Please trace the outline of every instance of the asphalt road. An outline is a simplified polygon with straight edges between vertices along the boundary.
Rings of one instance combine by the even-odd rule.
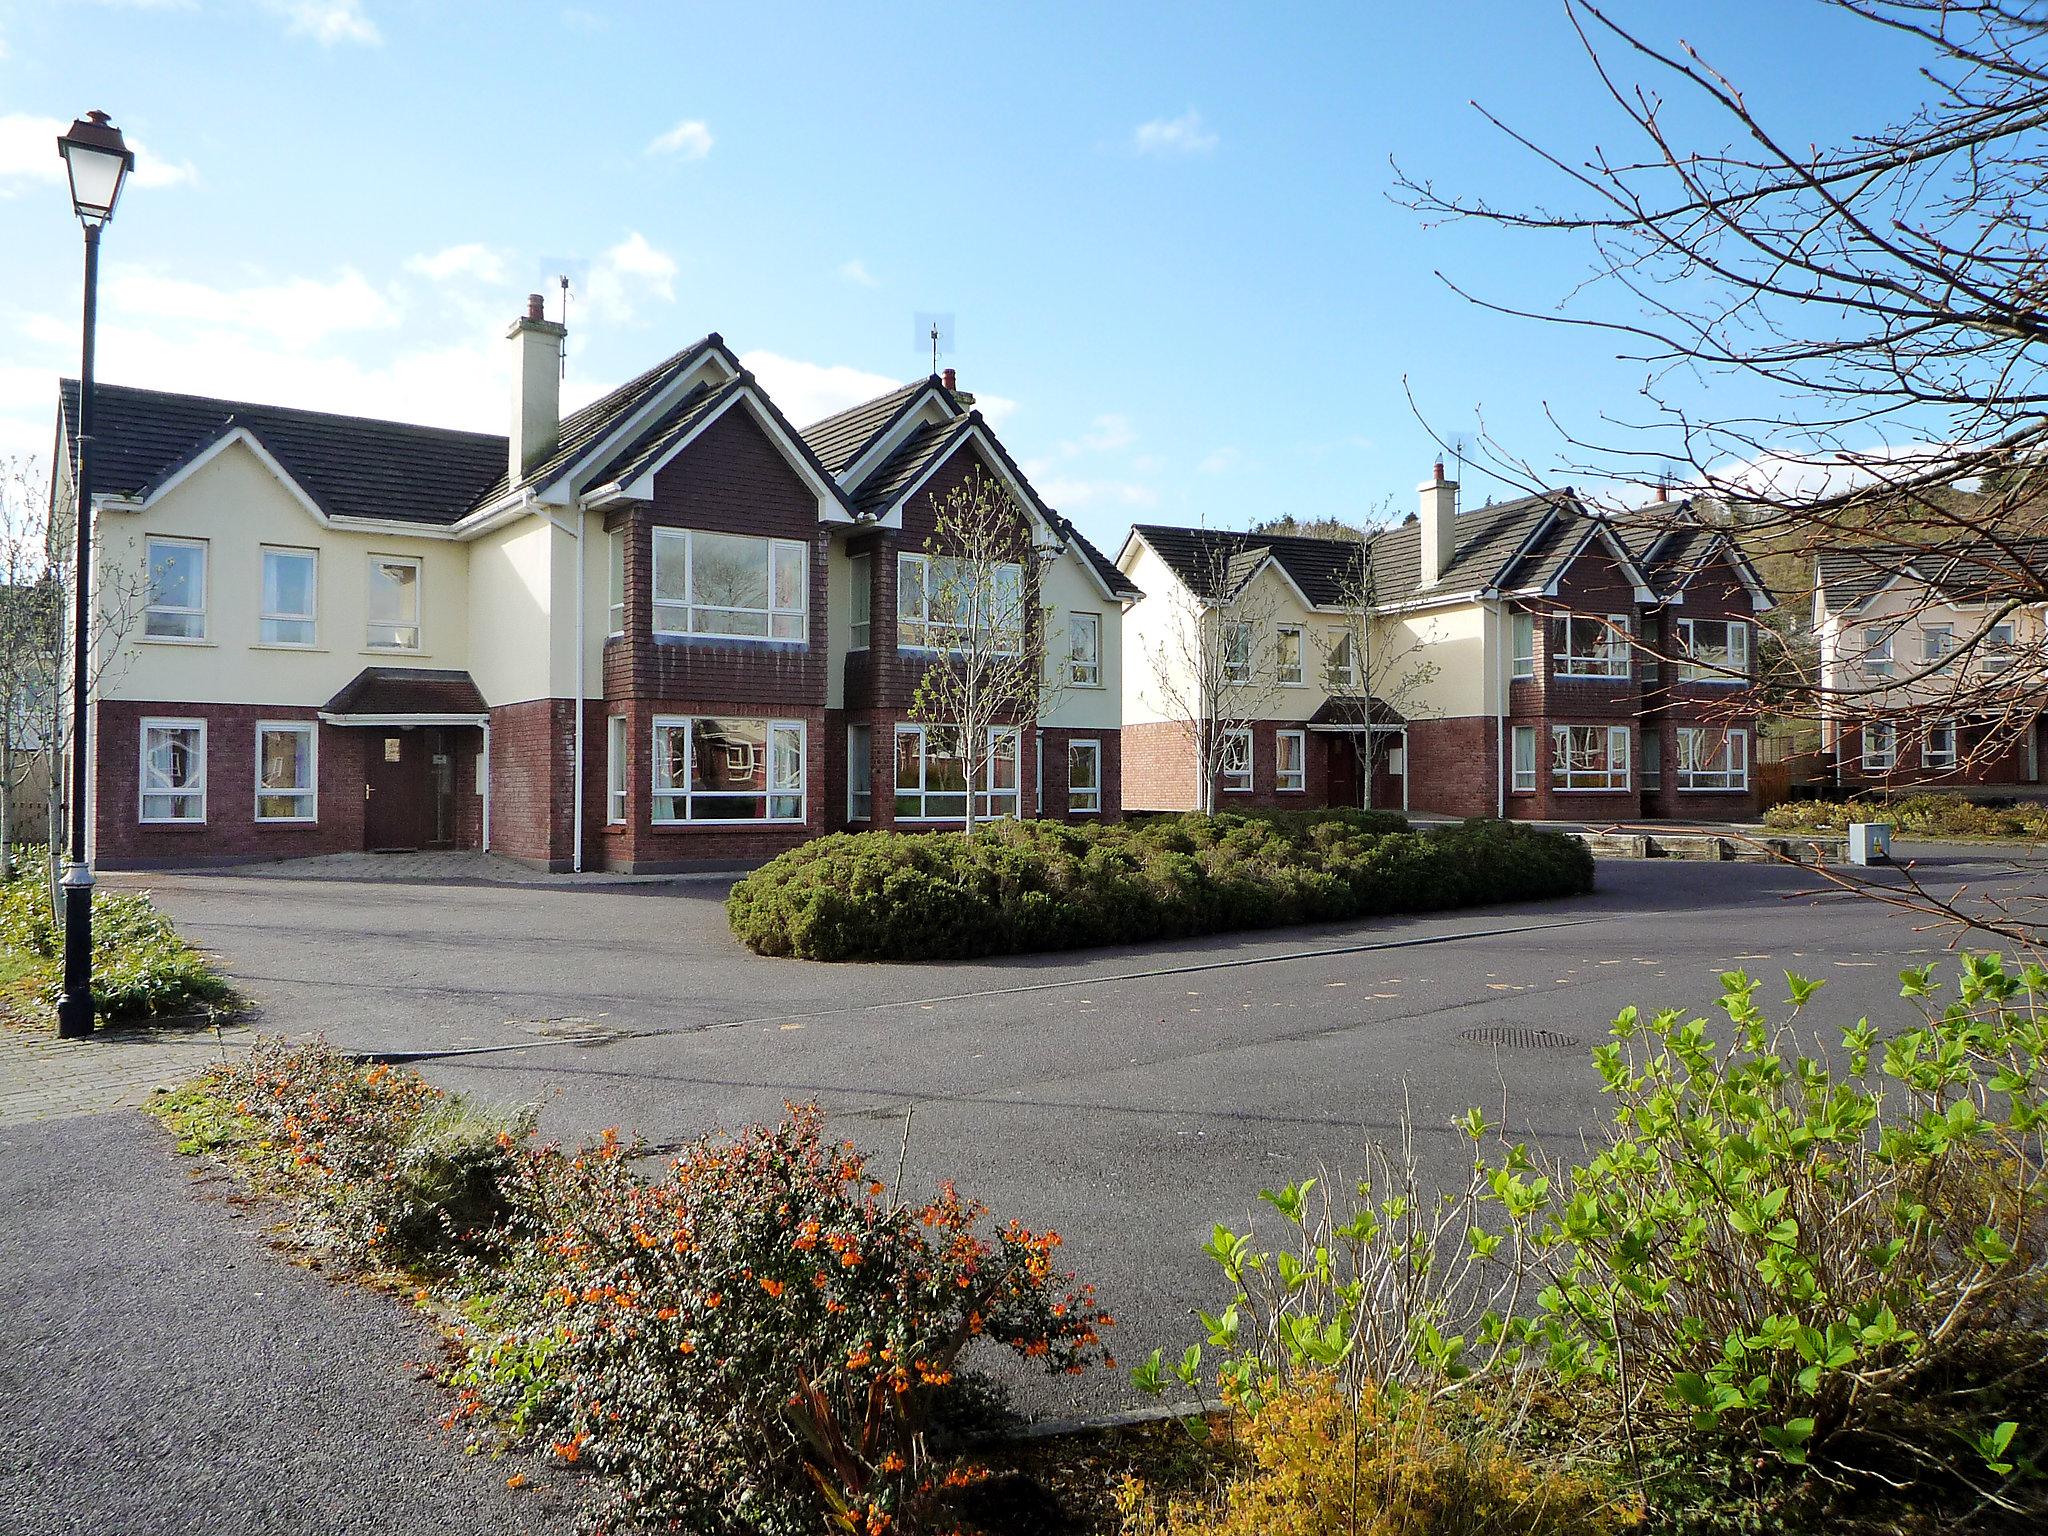
[[[85,1530],[135,1536],[286,1536],[355,1531],[404,1536],[573,1532],[572,1488],[525,1456],[513,1465],[468,1456],[436,1426],[446,1400],[408,1364],[434,1358],[434,1339],[393,1300],[286,1263],[267,1247],[258,1217],[226,1201],[224,1180],[196,1185],[155,1124],[127,1112],[0,1130],[0,1310],[6,1346],[0,1353],[0,1532],[18,1536]],[[539,1481],[516,1493],[504,1483],[513,1466]]]
[[[1219,1294],[1198,1250],[1215,1220],[1243,1220],[1260,1188],[1317,1171],[1357,1169],[1363,1146],[1413,1118],[1427,1170],[1461,1179],[1467,1153],[1443,1127],[1466,1105],[1502,1106],[1517,1131],[1567,1149],[1598,1124],[1602,1107],[1585,1053],[1624,1004],[1709,1008],[1722,972],[1739,966],[1774,979],[1787,967],[1828,980],[1818,1002],[1831,1022],[1901,1019],[1896,971],[1941,953],[1948,938],[1870,900],[1813,894],[1810,874],[1762,866],[1604,861],[1593,898],[1120,950],[953,965],[831,966],[750,956],[725,934],[720,885],[579,889],[336,883],[211,875],[150,878],[166,908],[263,1004],[269,1028],[323,1032],[351,1049],[480,1051],[423,1063],[436,1081],[501,1102],[538,1102],[546,1134],[574,1139],[611,1124],[662,1142],[776,1113],[783,1101],[815,1098],[890,1171],[909,1109],[908,1182],[922,1187],[948,1176],[999,1214],[1063,1232],[1065,1253],[1122,1320],[1115,1346],[1125,1358],[1188,1340],[1188,1312]],[[1129,1405],[1126,1381],[1106,1375],[1019,1381],[1024,1406],[1053,1417]],[[1927,878],[1982,893],[2033,884],[2000,851],[1921,850]],[[1497,1049],[1464,1037],[1492,1025],[1551,1030],[1579,1042],[1575,1049]],[[598,1045],[551,1038],[563,1031],[604,1031]]]

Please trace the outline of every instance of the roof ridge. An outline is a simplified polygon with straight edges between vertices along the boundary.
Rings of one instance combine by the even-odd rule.
[[[333,421],[387,427],[493,441],[502,444],[507,440],[506,434],[440,426],[391,418],[258,401],[233,399],[196,393],[95,381],[95,394],[107,391],[222,407],[230,413],[244,410],[278,412]],[[61,377],[60,394],[66,391],[74,401],[80,384],[76,378]]]

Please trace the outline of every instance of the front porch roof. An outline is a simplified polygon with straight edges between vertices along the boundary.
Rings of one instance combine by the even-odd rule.
[[[1398,729],[1408,723],[1399,712],[1380,698],[1365,699],[1349,696],[1331,696],[1306,722],[1309,729],[1327,731],[1358,731],[1368,729]]]
[[[363,669],[319,710],[321,719],[334,724],[378,724],[405,721],[424,724],[483,724],[489,713],[479,689],[466,670],[374,666]]]

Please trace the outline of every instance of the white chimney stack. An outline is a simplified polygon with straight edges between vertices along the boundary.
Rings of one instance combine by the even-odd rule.
[[[529,295],[527,313],[513,324],[507,334],[515,346],[509,461],[510,474],[515,484],[556,446],[559,433],[562,343],[567,331],[562,324],[545,320],[542,295]]]
[[[1457,482],[1446,479],[1442,462],[1434,463],[1432,480],[1419,485],[1419,585],[1425,589],[1437,585],[1447,571],[1455,550],[1455,523],[1459,486]]]

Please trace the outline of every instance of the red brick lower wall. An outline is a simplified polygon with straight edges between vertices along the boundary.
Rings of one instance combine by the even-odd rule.
[[[1042,793],[1037,803],[1039,817],[1050,820],[1116,822],[1122,819],[1121,783],[1123,774],[1121,733],[1116,728],[1042,728],[1035,733],[1039,744],[1038,760],[1043,764]],[[1098,741],[1100,749],[1101,812],[1071,811],[1069,804],[1069,743],[1076,741]]]
[[[537,699],[491,708],[491,775],[490,838],[492,851],[543,868],[568,869],[573,847],[573,822],[570,810],[574,736],[574,703],[567,699]]]
[[[1407,727],[1408,751],[1406,761],[1410,810],[1417,813],[1489,818],[1498,814],[1499,760],[1497,722],[1491,715],[1411,720]],[[1511,803],[1509,816],[1526,815]]]
[[[1195,751],[1191,725],[1186,722],[1147,722],[1125,725],[1121,731],[1122,803],[1126,810],[1159,811],[1183,811],[1195,808]]]

